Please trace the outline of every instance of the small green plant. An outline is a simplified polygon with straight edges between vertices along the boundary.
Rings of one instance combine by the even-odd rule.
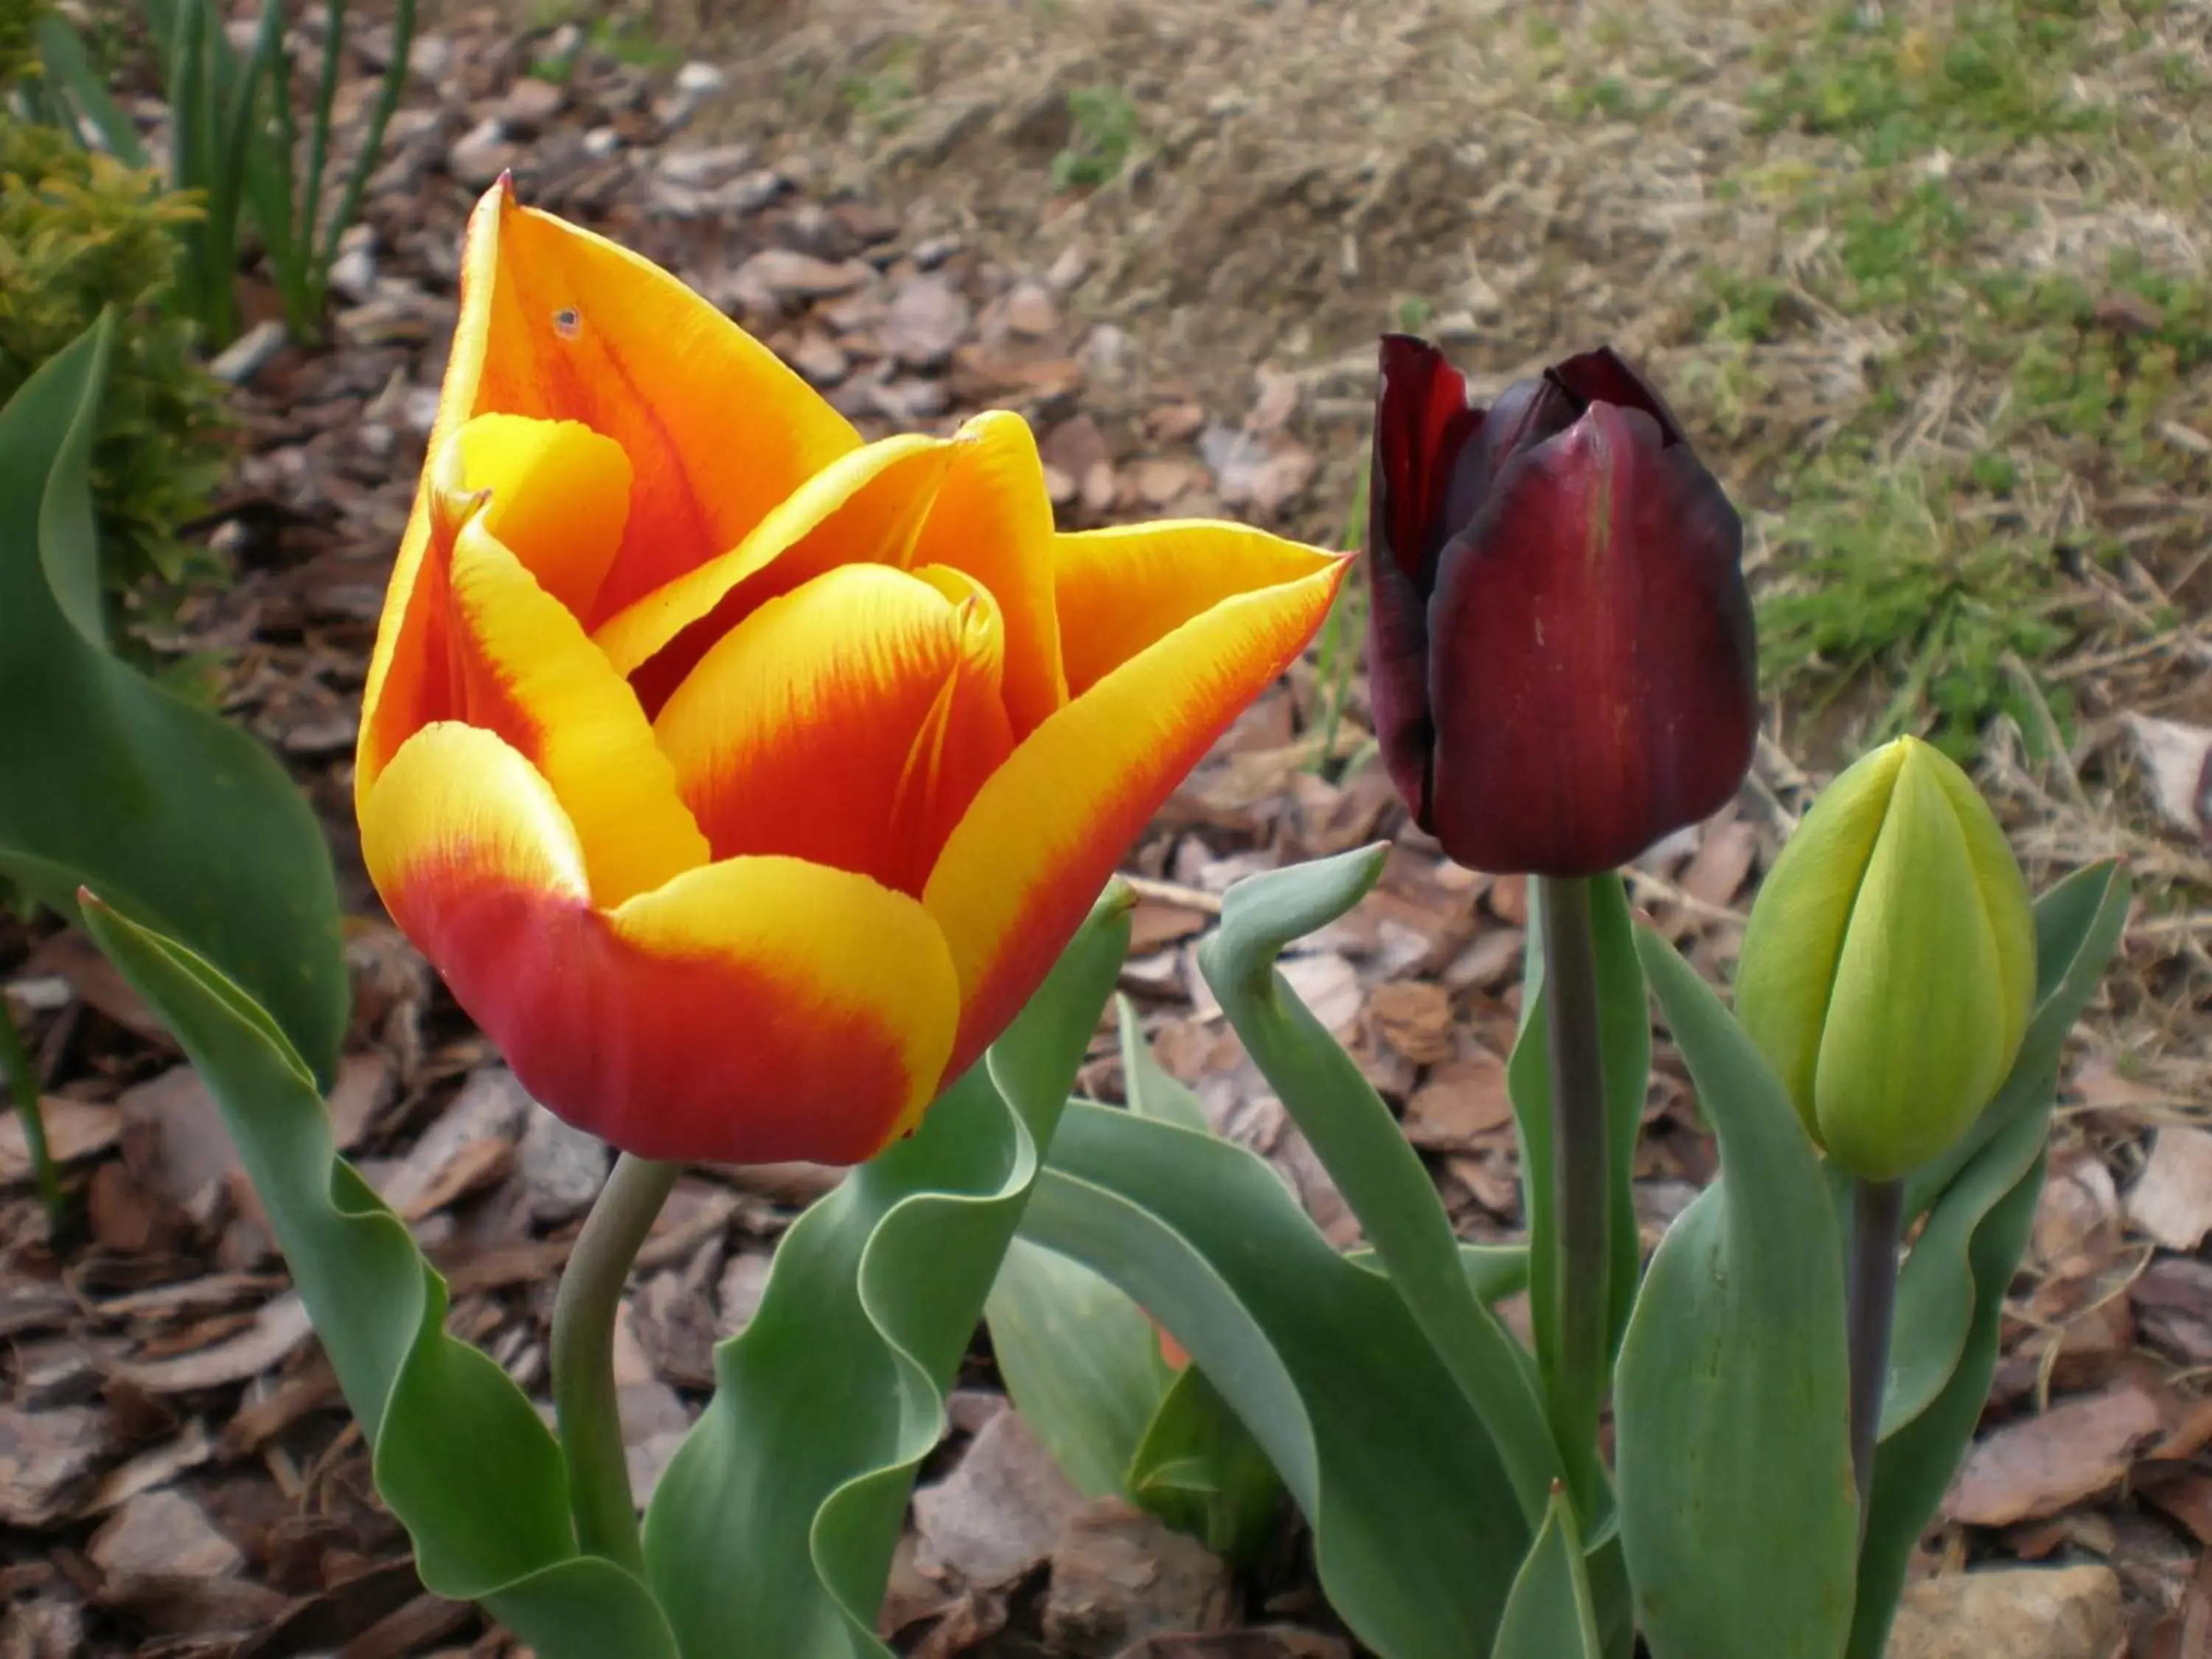
[[[671,68],[682,62],[683,52],[668,42],[656,36],[645,21],[633,15],[601,14],[592,20],[586,33],[591,46],[605,56],[635,67],[655,70]]]
[[[38,59],[37,33],[48,9],[44,0],[10,0],[0,8],[0,98],[34,72]]]
[[[1098,85],[1072,89],[1067,95],[1070,131],[1065,147],[1054,156],[1050,173],[1052,186],[1058,191],[1105,185],[1120,176],[1141,132],[1136,106],[1121,90],[1109,86]]]
[[[332,138],[332,112],[345,44],[347,0],[329,0],[312,105],[295,108],[295,66],[284,47],[285,20],[282,0],[264,0],[252,46],[242,57],[228,38],[222,7],[208,0],[140,0],[149,36],[163,69],[165,97],[172,115],[170,181],[173,189],[197,192],[204,211],[179,229],[186,256],[178,272],[177,298],[213,348],[228,343],[236,331],[234,286],[246,220],[257,234],[295,338],[314,337],[326,303],[328,273],[343,234],[354,221],[405,76],[415,26],[416,0],[396,0],[390,59],[357,155],[326,222],[323,207]],[[114,155],[137,167],[147,159],[132,121],[107,96],[77,37],[57,14],[39,30],[48,94],[71,130],[92,126]]]
[[[902,122],[918,91],[915,74],[915,49],[911,40],[894,42],[883,54],[882,61],[869,72],[848,76],[838,83],[839,98],[858,122],[879,130],[890,130]]]
[[[211,574],[216,568],[205,549],[179,538],[179,526],[203,512],[224,471],[227,447],[221,431],[221,389],[196,360],[192,325],[166,306],[179,258],[179,232],[196,216],[191,204],[163,190],[157,175],[82,149],[64,134],[0,112],[0,401],[4,401],[41,365],[87,331],[105,309],[117,313],[112,358],[92,458],[105,582],[112,600],[154,580],[170,584]]]

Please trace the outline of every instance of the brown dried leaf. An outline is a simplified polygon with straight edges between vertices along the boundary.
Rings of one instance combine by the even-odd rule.
[[[1954,1521],[1971,1525],[2003,1526],[2049,1515],[2110,1489],[2125,1477],[2137,1453],[2165,1431],[2158,1401],[2148,1390],[2130,1381],[2098,1395],[2067,1402],[2039,1416],[2001,1428],[1974,1447],[1946,1501],[1945,1513]]]
[[[60,1407],[33,1412],[0,1404],[0,1523],[35,1531],[70,1516],[106,1448],[106,1413],[88,1407]]]
[[[2169,1125],[2158,1131],[2144,1171],[2125,1198],[2127,1217],[2136,1226],[2167,1248],[2180,1252],[2193,1251],[2212,1228],[2212,1131]]]
[[[1000,1413],[977,1433],[957,1468],[941,1481],[915,1492],[913,1507],[918,1534],[917,1564],[926,1574],[953,1572],[969,1586],[988,1589],[1011,1583],[1049,1553],[1057,1537],[1084,1507],[1084,1499],[1018,1412]]]
[[[103,1152],[114,1144],[121,1131],[124,1116],[116,1106],[58,1097],[45,1097],[40,1103],[49,1153],[58,1165],[73,1163]],[[0,1120],[0,1185],[12,1185],[29,1179],[30,1161],[21,1115],[9,1109]]]
[[[1438,985],[1419,981],[1401,981],[1377,985],[1370,994],[1367,1006],[1370,1028],[1377,1038],[1415,1066],[1433,1066],[1450,1060],[1455,1053],[1452,1011],[1449,994]]]
[[[1221,1560],[1196,1540],[1115,1498],[1096,1501],[1071,1519],[1054,1547],[1042,1622],[1044,1638],[1054,1650],[1071,1654],[1120,1654],[1129,1644],[1170,1633],[1207,1632],[1226,1625],[1233,1595],[1229,1573]]]
[[[187,1393],[240,1383],[277,1365],[313,1334],[305,1305],[296,1293],[288,1293],[265,1304],[245,1332],[192,1352],[156,1360],[118,1364],[115,1375],[146,1393],[157,1395]]]
[[[1512,1121],[1505,1062],[1494,1054],[1483,1050],[1468,1058],[1450,1061],[1437,1067],[1408,1100],[1402,1123],[1406,1137],[1416,1146],[1442,1152],[1468,1152],[1495,1135]]]

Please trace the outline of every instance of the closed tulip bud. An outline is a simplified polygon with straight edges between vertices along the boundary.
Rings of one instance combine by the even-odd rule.
[[[2035,931],[2027,889],[1999,825],[1963,771],[1937,750],[1910,737],[1887,744],[1850,767],[1818,799],[1764,884],[1748,922],[1735,982],[1740,1021],[1781,1077],[1811,1134],[1840,1168],[1869,1181],[1891,1181],[1935,1158],[1969,1128],[2011,1070],[2030,1018],[2035,978]]]
[[[1370,689],[1379,744],[1393,780],[1419,823],[1460,863],[1485,872],[1590,876],[1629,861],[1657,840],[1715,811],[1735,794],[1750,763],[1757,728],[1756,650],[1737,514],[1662,398],[1610,349],[1580,355],[1507,389],[1490,408],[1469,407],[1462,378],[1425,342],[1395,335],[1382,342],[1367,555],[1370,585]]]

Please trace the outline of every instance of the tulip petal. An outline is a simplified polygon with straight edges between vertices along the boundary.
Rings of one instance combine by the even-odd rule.
[[[737,546],[612,616],[595,634],[595,641],[618,672],[630,678],[647,711],[656,714],[718,641],[762,605],[842,565],[867,563],[903,568],[911,562],[916,534],[951,460],[951,447],[944,441],[909,434],[867,445],[838,458],[781,501]]]
[[[1451,530],[1444,520],[1445,497],[1462,447],[1483,425],[1484,411],[1468,406],[1464,380],[1435,346],[1409,335],[1389,335],[1380,343],[1381,387],[1376,409],[1370,489],[1372,522],[1369,552],[1381,551],[1407,579],[1419,584],[1437,549]]]
[[[1003,634],[989,595],[959,573],[860,564],[840,567],[753,611],[714,647],[663,708],[653,732],[718,860],[744,854],[786,854],[871,876],[891,888],[916,892],[969,799],[1013,746],[999,692]]]
[[[2017,1054],[2034,1009],[2037,954],[2033,901],[2023,873],[2001,826],[1964,771],[1939,751],[1930,750],[1923,758],[1950,804],[1963,836],[1966,849],[1982,897],[1981,910],[1991,923],[2000,976],[2003,1050],[2008,1058]]]
[[[864,878],[787,859],[742,859],[693,870],[609,913],[590,907],[580,847],[552,791],[524,758],[489,732],[447,722],[416,734],[385,770],[362,814],[364,859],[398,925],[438,964],[457,1000],[501,1048],[529,1092],[567,1121],[643,1158],[733,1162],[859,1162],[914,1125],[936,1091],[957,1017],[957,985],[941,934],[920,905]]]
[[[1108,674],[1226,599],[1297,583],[1323,568],[1346,566],[1347,561],[1242,525],[1204,520],[1169,520],[1059,535],[1051,549],[1057,607],[1063,620],[1063,656],[1069,695],[1080,698]]]
[[[574,615],[586,615],[620,546],[629,507],[632,470],[620,445],[577,422],[542,421],[507,415],[487,415],[469,422],[456,435],[459,454],[453,459],[460,492],[489,494],[483,514],[485,529],[518,555],[544,590]]]
[[[1741,571],[1741,526],[1724,494],[1686,446],[1664,447],[1657,423],[1642,412],[1597,403],[1566,431],[1509,461],[1480,515],[1445,552],[1431,606],[1430,703],[1437,727],[1431,811],[1435,833],[1455,858],[1480,870],[1569,876],[1595,874],[1627,862],[1665,834],[1709,816],[1733,796],[1748,765],[1757,732],[1756,659],[1750,604]]]
[[[1823,791],[1770,872],[1746,930],[1740,962],[1758,963],[1757,975],[1740,976],[1736,988],[1736,1016],[1778,1074],[1817,1140],[1814,1091],[1821,1031],[1854,908],[1907,750],[1903,744],[1890,744],[1862,758]]]
[[[1681,424],[1659,392],[1610,347],[1602,348],[1567,359],[1549,371],[1547,377],[1586,404],[1601,401],[1623,408],[1640,410],[1657,423],[1668,447],[1686,441]]]
[[[584,620],[588,626],[741,540],[770,509],[836,457],[858,446],[858,434],[792,370],[674,276],[603,238],[520,204],[504,178],[481,198],[471,216],[462,255],[460,311],[428,448],[434,457],[462,425],[483,412],[579,422],[616,442],[629,458],[635,484],[622,544]],[[361,800],[393,745],[427,719],[424,677],[442,671],[439,582],[420,580],[432,532],[433,481],[425,476],[396,560],[364,691],[363,775],[356,780]],[[407,717],[380,723],[379,706],[389,690]]]
[[[544,775],[573,824],[588,868],[592,900],[606,908],[708,860],[708,844],[678,794],[674,769],[658,747],[635,696],[587,639],[574,616],[539,586],[517,556],[489,534],[479,513],[462,526],[453,544],[450,579],[455,668],[465,691],[459,716],[503,738]]]
[[[951,1066],[957,1073],[998,1036],[1042,978],[1137,833],[1232,719],[1292,662],[1324,619],[1347,562],[1282,543],[1287,580],[1224,599],[1121,660],[1029,736],[984,785],[945,847],[922,899],[945,933],[962,988],[963,1018]],[[1132,571],[1159,574],[1139,547],[1127,547]],[[1115,543],[1083,540],[1079,558]],[[1221,527],[1230,541],[1245,532]]]
[[[1893,1179],[1929,1161],[1956,1139],[1995,1092],[2013,1055],[1993,1039],[2006,1025],[2004,978],[1990,920],[1978,895],[1974,866],[1960,820],[1923,750],[1906,744],[1887,812],[1853,909],[1820,1038],[1814,1105],[1822,1142],[1839,1165],[1869,1179]]]
[[[1062,671],[1064,607],[1054,605],[1054,518],[1034,436],[1025,420],[1006,410],[981,412],[963,423],[953,440],[953,459],[911,552],[914,564],[939,564],[968,573],[994,596],[1006,624],[1005,705],[1017,738],[1024,737],[1066,702],[1071,691]]]

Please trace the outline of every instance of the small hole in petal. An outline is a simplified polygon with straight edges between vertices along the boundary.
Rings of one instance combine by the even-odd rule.
[[[555,313],[553,318],[554,331],[562,338],[573,341],[580,337],[581,331],[580,313],[574,308],[562,308]]]

